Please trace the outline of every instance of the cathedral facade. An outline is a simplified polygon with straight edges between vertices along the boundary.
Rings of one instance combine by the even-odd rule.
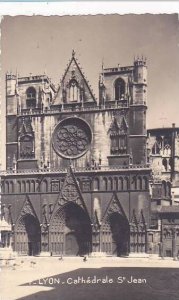
[[[80,67],[74,51],[57,90],[46,75],[38,76],[21,77],[11,74],[6,74],[6,171],[2,176],[2,217],[13,226],[9,238],[14,251],[21,255],[57,255],[72,256],[89,254],[94,255],[120,256],[133,254],[145,254],[148,250],[147,234],[150,226],[151,196],[149,189],[149,182],[151,174],[147,152],[147,139],[146,122],[147,68],[145,59],[135,59],[133,65],[124,67],[102,68],[99,81],[99,100],[96,99],[91,88]]]

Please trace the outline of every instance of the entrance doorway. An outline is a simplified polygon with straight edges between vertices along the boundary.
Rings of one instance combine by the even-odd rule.
[[[52,255],[80,256],[90,253],[91,241],[91,226],[88,214],[79,206],[71,202],[58,211],[53,220],[51,225],[50,232],[50,240],[51,246],[50,244]]]
[[[125,217],[118,213],[113,213],[109,216],[109,220],[112,236],[112,255],[123,256],[124,256],[128,255],[129,249],[129,245],[130,233],[128,220]]]
[[[74,235],[76,234],[71,232],[66,234],[65,248],[66,252],[65,250],[67,256],[69,256],[78,255],[79,251],[79,247],[76,235]]]
[[[20,219],[17,228],[15,235],[15,250],[21,255],[27,255],[32,256],[37,255],[40,253],[41,235],[40,225],[38,221],[34,216],[30,215],[27,215]]]

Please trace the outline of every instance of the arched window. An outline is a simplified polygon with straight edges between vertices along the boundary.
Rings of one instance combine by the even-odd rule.
[[[5,182],[5,193],[7,193],[8,195],[9,191],[9,182],[7,182],[9,181]]]
[[[131,187],[133,190],[137,189],[137,181],[135,176],[133,176],[132,179],[131,183]]]
[[[164,170],[167,171],[167,167],[168,163],[167,165],[167,159],[165,157],[162,161],[163,167],[164,165]]]
[[[166,182],[164,181],[162,181],[162,196],[166,197]]]
[[[171,196],[171,184],[172,183],[168,182],[166,184],[166,196],[169,197]]]
[[[121,177],[119,177],[119,182],[118,187],[119,185],[119,190],[123,190],[123,178]]]
[[[72,79],[69,84],[69,100],[72,102],[78,102],[80,98],[80,92],[77,81],[74,79]]]
[[[144,176],[143,179],[143,189],[146,190],[148,189],[148,181],[147,177]]]
[[[123,185],[123,189],[126,190],[128,190],[128,178],[126,177],[124,177]]]
[[[116,176],[114,179],[114,190],[118,190],[118,178]]]
[[[26,185],[25,181],[22,181],[22,188],[21,192],[24,193],[26,193]]]
[[[168,167],[169,165],[169,170],[173,169],[173,158],[170,157],[169,160],[169,164]]]
[[[109,190],[113,190],[113,180],[110,176],[108,180],[109,184]]]
[[[93,184],[93,189],[95,190],[99,190],[99,179],[97,178],[95,178]]]
[[[21,182],[19,180],[17,183],[17,189],[18,193],[21,193]]]
[[[14,183],[11,181],[10,180],[9,187],[9,191],[10,193],[14,193]]]
[[[103,178],[103,182],[104,190],[107,191],[108,189],[108,185],[107,178]]]
[[[35,108],[36,106],[36,92],[35,88],[31,87],[29,87],[26,91],[26,104],[27,108]]]
[[[115,90],[115,100],[123,100],[125,96],[125,83],[123,79],[119,78],[115,81],[115,88],[114,86]]]
[[[40,185],[40,181],[38,180],[36,180],[36,184],[34,185],[36,185],[35,190],[36,192],[40,192],[41,190]]]
[[[48,192],[48,185],[47,180],[43,180],[41,186],[41,192],[45,192],[43,193]]]
[[[30,182],[29,179],[26,183],[26,192],[30,192]]]
[[[35,192],[35,181],[33,179],[31,182],[31,192]]]
[[[34,155],[34,139],[32,135],[28,134],[21,136],[19,141],[20,143],[19,150],[20,154],[20,158],[30,158],[34,157],[35,153]]]
[[[139,175],[137,178],[137,188],[138,190],[142,190],[142,179]]]

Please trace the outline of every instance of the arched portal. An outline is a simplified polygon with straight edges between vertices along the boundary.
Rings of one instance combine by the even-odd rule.
[[[127,255],[129,251],[129,239],[130,235],[129,225],[127,220],[125,217],[118,213],[112,213],[109,217],[109,222],[112,234],[112,254],[115,255],[120,256]]]
[[[28,214],[20,218],[20,219],[16,227],[15,234],[15,251],[16,251],[21,255],[31,255],[29,256],[38,255],[40,252],[41,238],[41,231],[39,221],[32,215]]]
[[[130,234],[129,225],[128,221],[126,217],[117,212],[114,212],[109,215],[108,216],[105,222],[102,226],[102,251],[107,253],[109,255],[120,256],[124,256],[128,255],[129,251],[129,246]]]
[[[89,217],[87,213],[78,205],[73,203],[69,203],[58,210],[56,214],[55,214],[51,223],[50,230],[50,237],[51,251],[52,255],[58,255],[75,256],[87,254],[90,252],[91,246],[91,226]]]

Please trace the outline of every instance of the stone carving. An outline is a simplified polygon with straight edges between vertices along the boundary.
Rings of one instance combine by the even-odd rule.
[[[34,156],[33,149],[33,137],[27,135],[25,136],[20,138],[20,157],[23,158],[30,158]]]
[[[85,154],[91,142],[92,137],[91,130],[89,126],[86,122],[79,118],[69,118],[62,120],[56,127],[53,133],[52,141],[54,150],[55,150],[57,154],[63,157],[71,159],[77,158]]]
[[[104,221],[108,223],[109,221],[110,215],[114,213],[118,213],[124,217],[126,218],[125,214],[121,205],[116,195],[114,194],[110,202],[102,219],[103,221],[104,223]]]
[[[54,181],[51,182],[51,186],[52,192],[56,192],[59,191],[59,181],[54,180]]]
[[[59,201],[57,202],[61,205],[62,205],[66,202],[72,201],[73,202],[81,206],[82,204],[80,195],[77,186],[77,182],[76,184],[74,177],[73,179],[73,175],[71,171],[69,171],[66,176],[65,181],[62,188]]]
[[[26,215],[29,214],[35,217],[36,217],[36,216],[33,210],[31,205],[30,204],[28,200],[27,199],[26,203],[25,203],[23,208],[21,212],[21,217]]]
[[[34,134],[30,118],[23,118],[21,121],[20,127],[18,135],[19,135],[19,152],[20,158],[34,158],[35,154],[34,153]]]

